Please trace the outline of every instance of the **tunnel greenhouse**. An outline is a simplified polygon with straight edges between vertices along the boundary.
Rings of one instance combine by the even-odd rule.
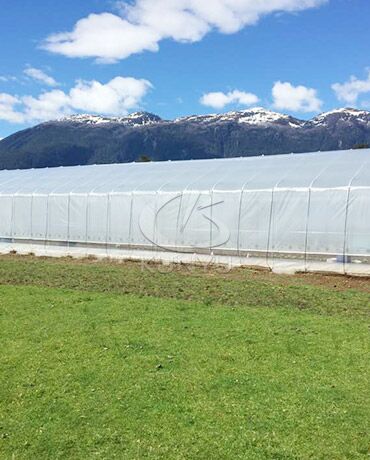
[[[0,171],[0,249],[2,253],[13,252],[55,256],[70,255],[78,257],[89,256],[180,262],[225,264],[230,266],[255,265],[282,271],[327,271],[370,275],[370,149],[355,150],[223,159],[80,166],[22,170]]]

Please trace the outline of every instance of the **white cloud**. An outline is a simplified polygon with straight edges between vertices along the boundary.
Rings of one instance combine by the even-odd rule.
[[[335,93],[338,100],[346,103],[352,105],[356,105],[358,99],[360,95],[370,92],[370,70],[368,70],[368,74],[366,79],[361,80],[354,76],[350,77],[349,81],[342,84],[338,83],[333,84],[332,87]]]
[[[13,123],[26,123],[53,119],[79,111],[90,112],[108,115],[125,115],[130,110],[139,106],[143,98],[152,87],[151,83],[147,80],[128,77],[117,77],[105,84],[95,81],[77,81],[74,87],[67,93],[57,89],[42,93],[38,97],[28,96],[19,97],[4,93],[0,94],[0,119]]]
[[[37,97],[29,96],[24,96],[22,99],[22,104],[21,113],[23,117],[23,122],[42,121],[58,118],[61,116],[71,113],[72,109],[70,97],[67,94],[60,90],[51,90],[51,91],[43,93]]]
[[[180,42],[195,42],[200,40],[208,33],[213,30],[226,34],[234,33],[249,25],[256,24],[260,18],[266,15],[278,12],[295,12],[319,6],[328,0],[213,0],[209,2],[205,0],[136,0],[132,3],[118,2],[120,15],[110,13],[92,14],[78,21],[72,31],[54,34],[48,37],[43,45],[44,49],[73,58],[93,57],[102,62],[113,62],[144,51],[158,51],[160,41],[164,39],[171,39]]]
[[[40,69],[35,68],[31,67],[27,67],[24,71],[24,74],[33,79],[37,81],[52,87],[54,86],[58,86],[58,84],[56,80],[52,77],[48,75],[43,71]]]
[[[13,82],[18,81],[17,77],[9,75],[0,75],[0,82]]]
[[[272,89],[273,103],[274,108],[282,110],[290,110],[296,112],[317,112],[321,110],[322,105],[322,101],[318,98],[316,89],[308,88],[302,85],[294,86],[288,82],[276,81]]]
[[[138,80],[134,78],[126,77],[116,77],[107,84],[103,84],[97,81],[78,81],[76,85],[70,92],[70,96],[71,104],[75,109],[80,110],[106,114],[117,115],[124,113],[138,106],[141,100],[152,86],[150,82],[142,79]]]
[[[24,120],[22,114],[17,111],[17,106],[22,103],[19,98],[6,93],[0,93],[0,119],[14,123],[20,123]]]
[[[212,92],[205,94],[201,97],[200,102],[203,105],[211,107],[215,109],[221,109],[230,104],[237,104],[247,106],[253,105],[259,101],[259,98],[255,94],[236,90],[227,93],[219,92]]]

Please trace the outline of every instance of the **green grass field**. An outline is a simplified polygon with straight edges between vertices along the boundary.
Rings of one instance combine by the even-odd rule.
[[[142,267],[138,264],[42,259],[31,257],[0,257],[0,459],[7,459],[300,459],[366,459],[370,453],[370,281],[335,277],[303,276],[285,277],[243,269],[228,273],[183,268],[170,272],[164,267]]]

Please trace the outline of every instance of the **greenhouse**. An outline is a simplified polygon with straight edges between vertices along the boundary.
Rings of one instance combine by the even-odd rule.
[[[370,275],[370,149],[355,150],[224,159],[80,166],[25,170],[0,171],[0,251],[57,256],[98,256],[170,262],[192,262],[226,264],[231,266],[252,265],[267,267],[277,271],[327,271]]]

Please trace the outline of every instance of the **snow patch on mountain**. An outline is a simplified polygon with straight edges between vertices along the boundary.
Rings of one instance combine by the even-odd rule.
[[[208,123],[231,122],[243,123],[251,125],[261,125],[273,123],[279,123],[288,124],[292,127],[300,127],[305,122],[287,115],[275,112],[259,107],[248,109],[238,111],[232,111],[220,114],[195,115],[178,118],[174,121],[177,123],[187,122],[198,123]]]
[[[71,123],[79,123],[83,124],[96,125],[110,123],[115,123],[132,127],[155,124],[163,121],[159,116],[146,112],[135,112],[126,116],[118,117],[111,117],[88,114],[78,114],[65,117],[61,118],[58,122]]]
[[[245,123],[255,125],[275,123],[282,123],[287,124],[294,128],[302,126],[302,121],[287,115],[283,114],[257,107],[252,109],[243,111],[242,114],[238,120],[239,123]]]
[[[310,120],[303,120],[284,114],[259,107],[237,111],[232,111],[220,114],[193,115],[177,118],[172,123],[179,124],[185,123],[204,124],[230,123],[231,122],[254,126],[277,125],[295,128],[325,126],[329,124],[337,123],[338,121],[351,122],[355,121],[365,125],[370,125],[370,112],[351,108],[345,108],[337,109],[323,113]],[[58,122],[86,124],[91,125],[114,124],[118,124],[130,127],[136,127],[152,125],[160,123],[171,123],[170,121],[163,120],[158,116],[148,112],[136,112],[129,115],[120,117],[113,117],[85,114],[79,114],[61,118]]]
[[[358,122],[366,124],[370,124],[370,112],[363,110],[356,109],[352,108],[339,108],[321,114],[313,118],[309,123],[316,125],[326,125],[330,122],[337,120],[346,121],[350,122],[355,120]]]

